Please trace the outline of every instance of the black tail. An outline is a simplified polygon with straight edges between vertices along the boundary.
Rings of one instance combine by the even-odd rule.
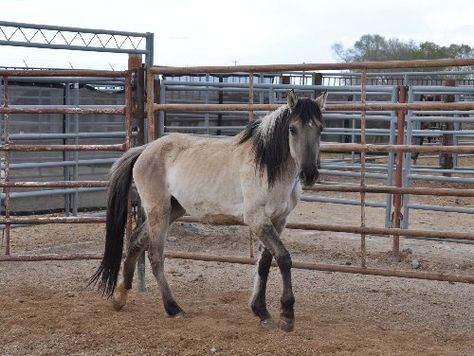
[[[89,285],[98,283],[98,290],[108,297],[113,294],[117,281],[122,257],[123,247],[124,233],[127,217],[128,196],[132,179],[132,170],[135,163],[138,158],[146,146],[141,146],[129,150],[112,165],[108,191],[107,204],[106,229],[105,250],[101,263],[94,275],[90,278]]]

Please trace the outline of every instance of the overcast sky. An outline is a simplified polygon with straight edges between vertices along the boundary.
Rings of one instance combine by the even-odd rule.
[[[379,34],[388,38],[395,37],[405,40],[430,41],[446,46],[452,43],[474,45],[474,0],[367,0],[363,1],[341,0],[312,1],[308,0],[242,0],[238,1],[210,0],[138,0],[134,1],[114,0],[87,0],[77,1],[55,0],[0,0],[0,19],[6,21],[142,32],[153,32],[155,36],[155,64],[180,66],[195,65],[271,64],[275,63],[336,62],[331,46],[338,42],[349,48],[363,34]],[[127,62],[126,55],[39,49],[27,49],[0,45],[0,66],[24,66],[25,61],[29,67],[60,67],[116,69],[125,69]]]

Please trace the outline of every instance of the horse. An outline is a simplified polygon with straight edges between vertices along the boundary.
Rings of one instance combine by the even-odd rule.
[[[280,316],[278,327],[287,332],[294,330],[294,299],[291,276],[292,259],[280,237],[285,226],[287,217],[297,204],[302,191],[301,186],[312,186],[319,176],[317,165],[323,121],[322,114],[326,102],[327,92],[314,99],[298,98],[292,90],[287,94],[287,103],[264,117],[249,123],[243,131],[235,136],[223,139],[199,137],[185,134],[172,133],[143,146],[132,148],[122,155],[112,166],[107,201],[105,248],[100,266],[90,280],[90,284],[98,284],[99,291],[112,300],[114,309],[119,310],[125,306],[132,281],[137,258],[146,248],[153,273],[159,285],[165,312],[171,317],[184,317],[184,312],[175,300],[164,273],[164,250],[168,227],[186,213],[206,223],[244,223],[259,240],[253,291],[249,306],[264,328],[273,328],[277,326],[266,307],[266,283],[273,257],[282,275],[283,287]],[[146,217],[145,222],[133,232],[123,266],[122,280],[117,284],[121,262],[125,227],[127,216],[127,201],[133,177]]]

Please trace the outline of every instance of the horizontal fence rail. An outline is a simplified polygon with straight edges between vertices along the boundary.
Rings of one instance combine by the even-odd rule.
[[[339,70],[362,70],[385,69],[424,68],[438,68],[454,66],[474,66],[474,58],[467,59],[448,59],[426,60],[375,61],[371,62],[337,63],[289,64],[263,65],[216,66],[180,67],[153,67],[148,70],[152,74],[194,74],[217,73],[221,74],[230,73],[268,73],[279,72],[302,71]]]
[[[76,181],[34,182],[15,182],[11,180],[10,170],[14,165],[18,168],[29,168],[27,163],[12,164],[10,154],[14,152],[74,152],[77,161],[68,165],[67,162],[56,162],[36,163],[30,166],[35,168],[79,165],[77,152],[122,152],[131,147],[132,133],[132,71],[123,71],[119,72],[111,71],[71,70],[0,70],[0,88],[2,96],[0,110],[2,117],[3,134],[0,149],[3,153],[2,172],[5,176],[0,183],[3,189],[2,200],[4,207],[4,216],[0,217],[0,224],[4,225],[4,232],[5,256],[10,255],[11,242],[10,237],[10,230],[12,225],[62,223],[66,224],[79,223],[101,223],[105,222],[105,216],[100,216],[28,217],[12,216],[11,199],[24,196],[50,196],[54,194],[64,194],[71,193],[76,194],[80,191],[94,192],[109,185],[107,181],[81,181],[71,176]],[[10,135],[9,129],[10,121],[15,120],[17,114],[110,115],[119,115],[124,116],[125,132],[118,136],[123,139],[124,143],[116,144],[78,144],[79,136],[72,136],[74,144],[69,144],[67,135],[61,134],[62,144],[19,144],[11,142],[12,138],[17,140],[19,135]],[[11,78],[63,78],[67,84],[73,82],[75,78],[94,78],[109,78],[115,81],[119,79],[124,90],[125,105],[10,105],[9,98],[10,82]],[[61,188],[57,189],[30,192],[10,192],[15,188]],[[34,140],[41,137],[41,133],[33,137],[26,135],[25,139]],[[127,230],[131,231],[131,212],[128,217]],[[54,134],[51,136],[45,135],[43,139],[53,138]],[[100,134],[99,137],[109,138],[105,135]],[[91,137],[82,135],[86,140]],[[70,188],[82,188],[75,191]],[[64,160],[69,156],[63,156]]]
[[[458,59],[349,63],[323,63],[288,65],[227,66],[185,67],[152,67],[147,69],[147,132],[150,141],[155,138],[155,126],[160,125],[158,116],[166,112],[248,112],[251,119],[254,112],[275,110],[282,105],[271,102],[267,104],[255,103],[258,93],[264,86],[254,82],[254,74],[296,71],[359,70],[360,84],[347,89],[337,89],[338,95],[355,95],[354,103],[344,104],[331,102],[326,105],[327,115],[347,115],[347,119],[356,120],[360,125],[360,144],[321,144],[321,152],[343,152],[360,153],[360,185],[317,185],[305,191],[310,192],[326,191],[357,192],[361,194],[361,226],[337,226],[328,224],[288,223],[287,228],[314,231],[329,231],[361,235],[361,267],[329,265],[305,262],[295,262],[293,267],[315,270],[438,280],[457,282],[474,283],[474,277],[425,272],[385,270],[365,267],[365,235],[442,239],[454,239],[468,241],[474,241],[474,233],[462,232],[404,229],[399,227],[381,228],[365,226],[365,193],[382,193],[400,196],[409,194],[470,197],[474,196],[474,189],[434,188],[422,188],[386,185],[382,186],[367,185],[364,178],[369,176],[370,167],[366,165],[366,153],[387,153],[398,156],[414,152],[470,154],[474,153],[474,145],[421,146],[410,144],[369,145],[365,141],[366,134],[372,132],[365,127],[372,114],[391,125],[396,119],[395,114],[411,111],[421,115],[442,111],[445,115],[453,114],[462,115],[474,109],[474,101],[468,100],[461,102],[375,102],[374,95],[394,96],[391,87],[378,88],[367,85],[368,70],[403,68],[438,68],[458,66],[474,66],[474,58]],[[219,74],[234,73],[246,73],[250,82],[243,84],[228,85],[246,95],[242,89],[248,88],[248,104],[226,104],[166,103],[161,101],[156,75],[189,75],[207,73]],[[72,71],[0,71],[0,75],[5,79],[17,77],[42,77],[46,75],[59,78],[77,75],[82,75],[93,78],[104,77],[120,80],[125,76],[127,102],[126,106],[93,108],[84,106],[58,107],[37,106],[33,107],[1,105],[0,114],[27,113],[103,114],[126,115],[127,125],[126,143],[119,145],[104,145],[113,150],[121,151],[130,147],[131,133],[130,129],[131,111],[130,103],[131,79],[128,72]],[[0,223],[8,227],[13,224],[84,223],[101,223],[105,221],[105,216],[49,217],[33,217],[5,216],[0,219]],[[108,186],[106,181],[48,182],[12,182],[8,180],[0,184],[4,189],[19,188],[100,188]],[[24,145],[12,144],[7,141],[0,149],[7,153],[11,151],[53,151],[85,150],[92,145]],[[254,259],[235,256],[216,256],[179,252],[167,252],[167,257],[208,261],[254,264]],[[14,255],[7,253],[0,260],[12,261],[17,260],[68,259],[101,258],[97,255],[46,255],[42,256]],[[279,93],[290,88],[290,84],[269,89]],[[324,86],[307,85],[304,90],[323,90]],[[162,81],[163,85],[180,85],[167,79]],[[190,217],[179,219],[184,222],[200,222]],[[436,121],[450,121],[450,117],[442,118],[432,117]],[[217,91],[227,84],[214,83]],[[462,90],[454,89],[450,93],[462,93]],[[206,83],[191,84],[195,88]],[[471,117],[455,119],[469,121]],[[351,135],[353,132],[333,132]],[[429,117],[419,119],[429,121]],[[442,92],[437,89],[433,93]]]
[[[442,281],[474,284],[474,276],[454,275],[432,272],[419,272],[392,270],[373,268],[365,268],[353,266],[337,265],[296,261],[292,261],[292,268],[298,269],[357,274],[362,274],[386,277],[396,277]],[[255,259],[247,257],[233,256],[217,256],[195,253],[191,253],[176,251],[168,251],[163,255],[168,258],[213,262],[232,263],[248,265],[255,265]],[[0,261],[43,261],[66,260],[88,260],[93,259],[100,260],[103,255],[95,254],[78,254],[60,255],[50,254],[48,255],[22,255],[0,256]],[[271,266],[276,267],[275,262]]]
[[[474,197],[474,189],[407,187],[400,182],[393,186],[375,186],[364,183],[366,175],[386,179],[388,174],[370,173],[371,166],[366,166],[367,154],[388,153],[391,167],[397,166],[397,171],[401,172],[403,168],[401,157],[409,160],[409,153],[474,154],[474,145],[466,144],[462,145],[452,144],[423,146],[397,140],[388,132],[389,144],[368,144],[365,137],[367,133],[377,135],[376,131],[366,128],[366,123],[374,113],[379,116],[386,111],[388,116],[381,119],[390,123],[392,132],[398,131],[404,134],[398,122],[408,111],[420,116],[419,121],[442,122],[472,122],[472,112],[474,103],[471,99],[455,102],[416,101],[412,98],[407,102],[406,97],[396,97],[399,93],[388,87],[375,87],[367,85],[367,77],[374,74],[368,70],[389,69],[440,68],[474,65],[474,58],[457,59],[350,63],[324,63],[285,65],[225,66],[179,67],[157,67],[149,68],[147,86],[150,91],[155,86],[152,82],[153,75],[161,75],[161,89],[179,92],[181,83],[177,80],[170,80],[168,76],[202,75],[207,74],[213,75],[214,79],[224,74],[238,73],[243,76],[247,75],[248,82],[236,83],[189,81],[189,90],[203,90],[206,94],[206,103],[163,102],[164,94],[157,98],[148,95],[147,105],[148,123],[153,132],[159,123],[154,121],[154,116],[172,113],[228,113],[248,112],[251,118],[255,112],[264,112],[276,109],[282,105],[273,102],[265,103],[254,103],[255,98],[268,90],[270,93],[283,92],[290,89],[293,85],[264,83],[254,81],[255,75],[278,75],[285,72],[302,72],[340,70],[359,70],[360,82],[350,91],[345,88],[336,88],[333,95],[353,95],[354,103],[339,103],[333,101],[326,104],[325,109],[328,115],[341,115],[340,119],[346,119],[339,113],[347,113],[347,119],[356,120],[360,125],[358,135],[361,143],[340,144],[326,143],[321,144],[321,151],[337,153],[350,152],[354,161],[354,153],[360,153],[360,174],[355,172],[338,172],[359,177],[361,181],[360,185],[317,185],[305,192],[318,191],[360,192],[361,226],[337,226],[325,224],[288,224],[287,228],[361,234],[361,267],[353,269],[360,273],[371,274],[365,266],[366,249],[365,244],[365,234],[393,236],[393,254],[399,254],[398,240],[400,236],[424,238],[474,240],[474,233],[406,229],[399,226],[380,228],[366,226],[365,207],[369,202],[365,201],[365,193],[381,193],[393,195],[393,199],[399,199],[400,203],[396,209],[400,210],[402,197],[410,194],[417,195],[428,195]],[[217,103],[208,102],[209,90],[218,93],[225,88],[238,92],[243,96],[248,92],[248,104],[231,103]],[[471,92],[471,88],[439,88],[430,92],[454,94]],[[305,85],[304,82],[294,87],[303,91],[319,91],[327,89],[324,85]],[[417,278],[438,279],[440,273],[429,276],[425,273],[411,272],[401,272],[404,276],[413,275]],[[377,102],[369,95],[391,95],[392,102]],[[459,278],[450,276],[455,279],[474,283],[474,277]],[[183,130],[179,126],[167,125],[167,129]],[[210,126],[205,128],[197,127],[202,132],[209,132]],[[447,117],[446,115],[465,115],[468,117]],[[339,132],[354,137],[355,132]],[[439,138],[446,133],[432,132]],[[214,256],[206,256],[202,259],[214,260]],[[389,271],[389,275],[397,275],[398,271]],[[182,221],[197,222],[189,217]],[[438,113],[442,113],[445,117],[440,118]],[[215,130],[225,130],[217,126]],[[419,135],[423,132],[414,131]],[[160,133],[165,132],[160,127]]]
[[[382,111],[405,110],[474,110],[474,102],[441,103],[431,102],[421,102],[417,103],[377,103],[355,104],[326,104],[325,109],[329,111]],[[278,109],[283,104],[153,104],[153,110],[156,111],[217,111],[270,111]]]

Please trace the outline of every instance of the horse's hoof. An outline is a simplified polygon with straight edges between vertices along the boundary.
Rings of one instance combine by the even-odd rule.
[[[113,305],[114,310],[119,311],[121,310],[126,303],[120,300],[113,298],[112,303],[112,307]]]
[[[286,332],[290,332],[294,330],[294,320],[284,318],[279,320],[279,328],[284,331]]]
[[[186,317],[185,313],[183,312],[185,311],[181,311],[176,314],[172,316],[171,317],[175,319],[185,319]]]
[[[267,318],[269,319],[262,320],[260,323],[262,328],[266,330],[272,330],[276,328],[276,325],[272,318]]]

